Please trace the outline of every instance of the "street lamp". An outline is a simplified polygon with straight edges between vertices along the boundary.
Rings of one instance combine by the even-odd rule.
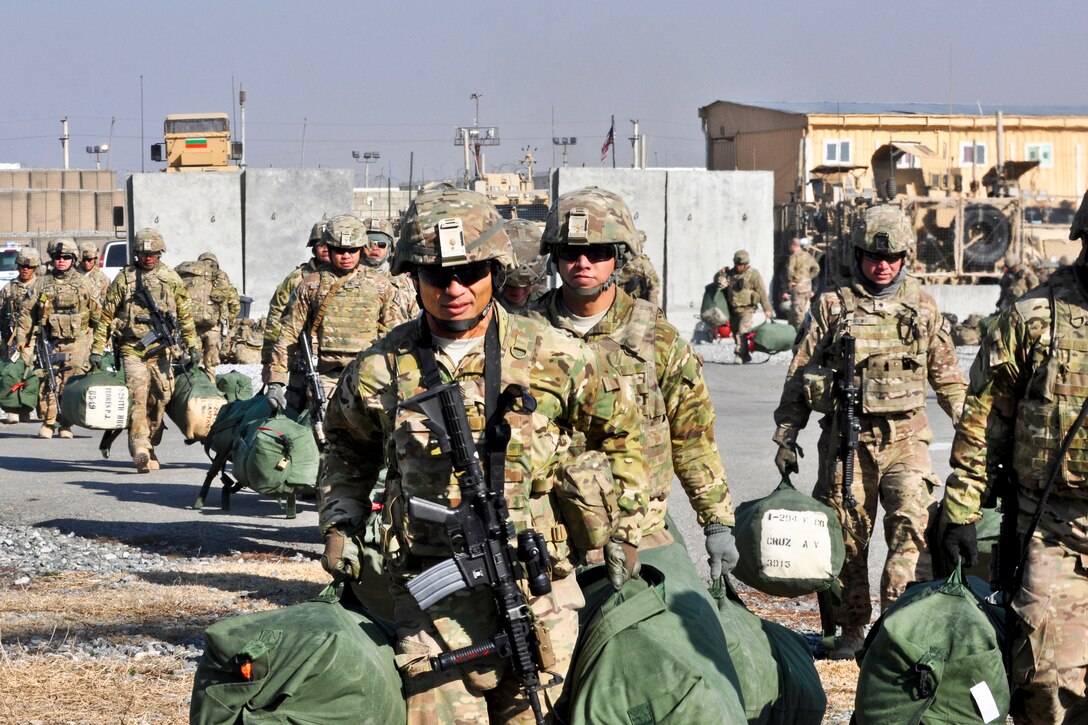
[[[577,141],[577,137],[553,137],[553,145],[563,147],[563,166],[567,167],[567,156],[568,146],[576,145]]]
[[[101,145],[89,145],[85,147],[88,154],[94,154],[96,159],[96,170],[100,168],[100,155],[109,152],[109,144],[103,144]]]
[[[358,151],[352,151],[352,156],[358,163],[364,163],[364,188],[369,188],[369,165],[380,158],[380,152],[374,151],[368,151],[361,153]]]
[[[478,122],[479,100],[483,97],[483,93],[472,93],[470,96],[470,100],[476,101],[475,102],[474,127],[478,127]]]

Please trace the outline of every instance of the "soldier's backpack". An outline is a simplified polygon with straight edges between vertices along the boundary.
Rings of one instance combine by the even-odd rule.
[[[762,592],[776,596],[795,597],[824,591],[834,584],[843,564],[845,551],[840,522],[833,509],[798,491],[786,477],[771,495],[741,504],[736,511],[736,523],[733,531],[740,557],[733,575],[742,582]]]
[[[1005,722],[1010,703],[1010,691],[1004,665],[1005,611],[1001,606],[985,602],[991,591],[985,583],[973,576],[965,580],[958,566],[948,579],[914,584],[886,610],[871,630],[857,656],[860,668],[855,704],[855,720],[861,725],[869,723],[974,723]]]
[[[216,387],[224,396],[228,403],[241,399],[247,399],[253,397],[253,385],[250,377],[239,371],[235,370],[222,374],[216,375]]]
[[[718,603],[719,616],[728,644],[730,656],[736,668],[749,725],[820,725],[826,710],[827,699],[807,641],[800,635],[778,624],[761,619],[746,608],[727,579],[712,584],[711,594]]]
[[[257,725],[319,723],[326,725],[369,723],[377,725],[406,722],[406,708],[400,676],[395,666],[392,636],[364,612],[341,605],[331,587],[313,600],[276,610],[241,615],[222,620],[205,630],[205,649],[195,673],[190,706],[191,725]]]
[[[212,298],[212,294],[215,280],[214,271],[209,265],[199,261],[185,261],[178,265],[175,269],[189,290],[190,310],[194,323],[201,326],[214,325],[219,321],[220,315],[219,307]]]
[[[241,435],[234,444],[232,454],[232,472],[239,483],[267,496],[279,497],[313,490],[316,486],[320,454],[310,426],[291,419],[280,412],[265,420],[252,422],[239,431]]]
[[[69,424],[96,430],[122,430],[128,427],[130,418],[129,397],[123,370],[110,370],[104,363],[86,374],[71,377],[65,385],[60,398],[61,417]]]
[[[752,349],[763,353],[774,354],[791,349],[798,332],[788,323],[778,323],[773,320],[769,320],[754,328],[749,334]]]
[[[729,323],[730,309],[724,290],[718,287],[716,283],[712,282],[705,286],[700,313],[701,320],[709,326],[716,328]]]
[[[167,405],[166,411],[171,420],[176,424],[187,441],[202,441],[211,428],[219,411],[226,403],[226,399],[207,375],[197,369],[176,375],[173,394]]]
[[[18,412],[24,409],[32,409],[37,405],[40,385],[40,379],[35,373],[33,367],[26,364],[19,355],[14,361],[0,361],[0,408],[7,412]]]

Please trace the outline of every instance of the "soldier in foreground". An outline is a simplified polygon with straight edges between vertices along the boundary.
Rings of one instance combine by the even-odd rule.
[[[95,288],[75,268],[78,251],[75,239],[61,238],[55,242],[52,270],[35,284],[33,294],[22,307],[14,344],[28,363],[40,366],[52,365],[53,371],[42,370],[43,379],[38,400],[38,413],[43,423],[37,437],[52,438],[55,428],[60,438],[73,438],[70,425],[61,419],[58,429],[59,397],[68,379],[86,372],[93,331],[99,323],[100,309]],[[40,337],[48,354],[62,357],[63,361],[56,365],[35,355],[32,339]]]
[[[262,372],[262,382],[268,382],[273,350],[278,339],[281,325],[281,319],[293,292],[301,280],[303,274],[314,272],[320,265],[329,263],[328,248],[323,233],[327,222],[321,221],[313,225],[306,246],[311,249],[312,258],[294,268],[277,287],[270,301],[268,313],[265,320],[264,341],[261,354]]]
[[[799,238],[793,237],[789,244],[789,256],[786,267],[786,275],[790,305],[787,320],[796,330],[800,330],[803,320],[810,307],[810,301],[813,295],[812,280],[819,276],[820,267],[808,252],[803,249]]]
[[[27,247],[20,250],[16,258],[17,277],[6,284],[0,292],[0,332],[3,336],[3,352],[6,358],[12,356],[15,349],[15,336],[22,308],[32,297],[38,276],[38,270],[41,264],[40,255],[36,249]],[[10,424],[30,421],[31,410],[27,408],[16,413],[8,413],[3,422]]]
[[[628,576],[635,565],[643,507],[638,488],[645,473],[639,419],[630,402],[611,393],[596,369],[594,355],[582,344],[536,320],[507,314],[493,297],[503,274],[514,267],[513,253],[496,208],[480,193],[441,186],[422,191],[408,209],[395,254],[394,272],[409,271],[418,287],[424,313],[419,319],[400,326],[360,355],[346,370],[329,405],[327,429],[330,442],[319,486],[321,499],[320,524],[326,545],[322,563],[333,575],[359,576],[359,539],[371,509],[370,491],[384,462],[389,466],[386,506],[382,513],[386,545],[384,553],[395,603],[397,665],[403,675],[410,723],[493,722],[533,722],[533,715],[510,661],[491,656],[442,672],[433,670],[427,658],[490,638],[500,625],[489,587],[466,589],[422,609],[406,587],[422,572],[454,555],[446,527],[421,521],[406,502],[416,500],[444,505],[461,500],[464,493],[452,473],[450,457],[439,452],[432,420],[404,402],[445,382],[456,381],[469,422],[490,487],[502,491],[510,522],[522,533],[531,527],[544,536],[551,564],[545,571],[552,593],[527,597],[542,641],[550,640],[555,662],[546,669],[565,677],[570,667],[584,598],[572,573],[581,559],[568,536],[597,525],[560,507],[555,469],[568,432],[581,432],[590,447],[603,453],[621,490],[583,490],[584,498],[609,499],[624,513],[612,530],[611,565],[618,578]],[[545,712],[560,694],[548,688],[542,697]],[[490,413],[498,425],[484,427]]]
[[[161,441],[163,430],[163,415],[174,390],[175,362],[181,359],[187,347],[190,369],[198,368],[201,359],[196,329],[189,310],[188,291],[180,277],[160,260],[166,249],[162,235],[152,227],[135,232],[133,250],[136,262],[118,273],[108,289],[102,308],[101,322],[95,332],[91,353],[91,365],[98,365],[107,343],[107,338],[116,318],[131,417],[128,433],[129,450],[138,473],[145,473],[160,468],[154,447]],[[177,340],[163,335],[158,320],[172,319],[177,329]]]
[[[1003,310],[1010,306],[1020,297],[1041,284],[1039,278],[1029,266],[1024,265],[1020,256],[1011,251],[1005,258],[1006,269],[999,281],[1000,291],[997,306],[998,310]]]
[[[948,323],[916,279],[907,275],[904,259],[915,238],[904,214],[895,207],[881,206],[868,209],[851,234],[855,252],[852,282],[822,294],[811,311],[811,322],[789,369],[779,405],[773,416],[777,427],[773,440],[780,446],[775,461],[783,476],[798,472],[796,439],[812,411],[822,413],[817,483],[812,495],[836,509],[843,526],[847,554],[840,577],[843,601],[836,620],[843,630],[830,657],[849,660],[861,645],[871,614],[867,556],[878,500],[885,506],[884,522],[888,553],[882,576],[880,597],[882,611],[902,594],[909,582],[929,580],[931,564],[925,537],[936,484],[928,449],[932,436],[925,413],[927,378],[942,408],[957,423],[967,386],[960,371]],[[851,511],[845,503],[850,497],[843,488],[843,457],[839,438],[845,434],[840,396],[845,365],[844,340],[854,340],[857,387],[861,390],[858,408],[854,411],[860,424],[853,479],[848,491],[857,504]]]
[[[735,362],[746,364],[751,361],[751,353],[747,345],[746,334],[752,329],[752,314],[761,306],[767,320],[773,319],[773,313],[764,283],[759,272],[750,266],[750,258],[747,251],[740,250],[735,253],[733,260],[733,268],[723,267],[715,277],[715,283],[725,291],[730,313],[730,325],[735,345]]]
[[[511,219],[504,222],[503,226],[511,242],[514,254],[516,267],[508,273],[499,301],[509,313],[522,315],[527,314],[531,303],[541,296],[546,289],[546,257],[540,253],[541,232],[537,224],[521,219]]]
[[[91,284],[96,293],[96,298],[99,303],[103,301],[110,282],[109,277],[99,268],[99,260],[100,254],[96,243],[87,241],[79,244],[79,271]]]
[[[969,564],[978,558],[976,527],[983,502],[990,496],[999,464],[1007,471],[1004,516],[1018,508],[1015,542],[1001,539],[1001,557],[1011,547],[1024,568],[1010,579],[997,582],[1020,621],[1011,646],[1012,716],[1017,723],[1075,723],[1088,721],[1088,618],[1088,501],[1084,495],[1088,472],[1088,454],[1083,427],[1073,435],[1068,451],[1060,450],[1088,404],[1088,390],[1083,381],[1088,372],[1088,332],[1082,323],[1088,315],[1088,270],[1083,252],[1073,265],[1057,269],[1046,284],[1027,293],[1004,310],[985,338],[971,370],[967,399],[952,447],[952,474],[948,477],[942,515],[947,523],[941,546],[951,559],[961,555]],[[1071,225],[1070,239],[1088,243],[1088,193]],[[1021,548],[1033,515],[1040,517],[1024,553]]]
[[[621,269],[632,256],[639,237],[627,204],[616,194],[593,186],[560,196],[548,217],[541,248],[558,271],[563,286],[546,294],[533,306],[550,324],[587,343],[609,373],[618,375],[630,388],[642,414],[648,472],[646,487],[649,509],[643,525],[640,549],[671,544],[674,539],[665,526],[665,517],[674,474],[679,478],[706,536],[712,581],[734,567],[738,556],[731,532],[734,516],[725,474],[714,438],[715,411],[703,378],[701,365],[692,348],[665,318],[659,307],[647,301],[633,298],[616,284]]]

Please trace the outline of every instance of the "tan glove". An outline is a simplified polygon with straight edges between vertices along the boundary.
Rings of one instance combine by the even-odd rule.
[[[360,579],[360,550],[353,537],[348,537],[341,529],[334,528],[325,533],[325,547],[321,562],[322,567],[335,578],[344,577],[352,581]]]
[[[629,544],[610,540],[604,547],[604,556],[609,580],[615,590],[619,591],[627,580],[639,574],[641,566],[637,556],[637,548]]]

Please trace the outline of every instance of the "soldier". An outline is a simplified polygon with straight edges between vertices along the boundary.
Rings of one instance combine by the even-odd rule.
[[[1020,256],[1010,251],[1005,258],[1006,269],[999,282],[1000,288],[999,298],[997,302],[997,309],[1002,310],[1012,305],[1019,297],[1038,286],[1040,282],[1034,271],[1023,264]]]
[[[388,277],[392,283],[397,294],[397,305],[404,320],[411,319],[419,313],[415,289],[408,275],[404,274],[392,275],[389,271],[389,255],[393,242],[393,226],[388,220],[372,217],[362,220],[369,241],[363,249],[362,263]]]
[[[326,222],[321,220],[312,227],[307,245],[312,251],[311,259],[299,265],[287,275],[273,293],[265,323],[263,345],[261,354],[262,372],[262,382],[268,382],[273,349],[279,336],[281,319],[293,292],[304,274],[316,271],[319,265],[329,263],[328,248],[323,235]]]
[[[447,531],[412,518],[404,504],[412,496],[446,505],[462,497],[448,457],[440,454],[426,417],[399,404],[441,381],[459,381],[473,435],[480,439],[488,473],[501,471],[509,517],[519,531],[529,526],[544,534],[551,559],[552,594],[527,598],[535,620],[547,631],[556,662],[549,670],[566,677],[571,661],[584,599],[572,572],[581,559],[567,536],[588,523],[566,515],[557,502],[556,465],[569,431],[581,432],[590,446],[610,464],[612,478],[625,489],[596,489],[595,498],[610,497],[623,513],[610,546],[610,571],[619,583],[634,570],[643,502],[637,487],[645,472],[639,420],[629,400],[613,395],[597,373],[593,354],[582,344],[533,319],[510,315],[493,301],[497,278],[514,266],[513,253],[498,212],[482,193],[441,186],[421,191],[407,210],[392,269],[412,273],[425,313],[416,321],[402,325],[357,357],[344,373],[328,407],[328,441],[320,483],[320,525],[326,544],[321,564],[336,575],[358,576],[358,541],[372,509],[369,493],[383,464],[389,466],[387,500],[382,516],[385,563],[394,600],[397,662],[404,679],[410,723],[457,722],[533,722],[511,667],[493,656],[446,672],[433,671],[427,658],[492,636],[498,627],[489,589],[464,590],[422,611],[406,589],[406,582],[428,566],[448,559],[453,551]],[[491,440],[499,425],[485,435],[486,388],[506,390],[514,384],[537,401],[532,416],[524,409],[504,413],[503,422],[509,425],[509,444]],[[549,690],[544,708],[560,694]]]
[[[638,251],[622,268],[619,273],[618,283],[631,297],[648,301],[655,305],[660,307],[660,279],[649,257],[644,252],[646,236],[644,232],[636,229],[638,237],[636,247]]]
[[[43,423],[37,437],[51,439],[57,426],[59,397],[68,378],[87,372],[92,333],[99,323],[100,311],[95,289],[75,268],[78,248],[74,239],[62,237],[55,242],[51,271],[35,283],[33,295],[22,306],[15,338],[15,346],[29,365],[36,358],[30,343],[35,334],[43,336],[48,344],[51,355],[63,356],[63,364],[53,367],[57,390],[52,392],[47,383],[49,373],[42,368],[43,381],[38,398],[38,413]],[[58,431],[60,438],[73,438],[70,424],[62,419]],[[38,366],[53,365],[52,360],[37,359]]]
[[[212,252],[203,252],[195,262],[183,262],[174,269],[188,286],[190,310],[201,345],[204,371],[214,382],[217,367],[220,363],[220,352],[229,338],[233,323],[241,310],[239,295],[226,273],[220,269],[217,258]]]
[[[752,327],[752,314],[758,307],[762,307],[765,316],[769,321],[773,316],[769,299],[761,276],[757,270],[750,267],[750,258],[747,251],[741,249],[734,254],[734,268],[723,267],[715,277],[715,283],[725,291],[730,313],[730,325],[735,344],[735,362],[746,364],[752,360],[746,336]]]
[[[5,359],[13,356],[16,331],[22,307],[32,298],[41,262],[40,253],[34,248],[27,247],[19,250],[16,259],[17,277],[8,282],[0,292],[0,334],[2,338],[3,352]],[[17,413],[8,414],[3,421],[8,424],[30,421],[31,410],[28,408]]]
[[[510,240],[514,254],[516,267],[508,273],[502,287],[499,301],[509,313],[522,315],[527,314],[531,303],[541,296],[546,289],[546,258],[540,252],[541,231],[536,224],[522,219],[511,219],[504,222],[503,226]]]
[[[843,630],[830,657],[848,660],[863,643],[863,630],[871,618],[867,554],[878,498],[885,508],[884,522],[888,553],[881,581],[881,608],[887,608],[911,582],[929,579],[930,560],[925,538],[936,481],[927,448],[932,437],[925,414],[926,379],[936,392],[938,402],[956,423],[961,413],[966,384],[960,371],[948,323],[916,279],[907,275],[904,259],[915,238],[906,217],[896,207],[878,206],[867,209],[851,235],[855,253],[852,282],[821,294],[810,313],[811,321],[789,369],[779,405],[774,414],[777,429],[772,439],[780,446],[775,461],[783,476],[798,472],[796,439],[813,410],[822,413],[818,476],[813,496],[835,508],[843,525],[847,556],[840,576],[843,602],[837,618]],[[855,510],[845,510],[838,442],[840,436],[839,403],[832,392],[844,368],[842,340],[847,334],[856,339],[855,360],[860,398],[858,416],[860,431],[851,491],[858,504]]]
[[[1088,553],[1088,505],[1084,495],[1088,471],[1088,450],[1084,446],[1084,429],[1076,433],[1068,450],[1060,450],[1088,396],[1080,377],[1088,373],[1088,331],[1082,324],[1088,313],[1088,268],[1083,252],[1072,265],[1059,268],[1045,285],[1032,290],[1003,310],[985,337],[970,373],[970,384],[962,418],[954,439],[942,515],[947,524],[941,547],[953,561],[959,554],[971,565],[977,560],[976,524],[994,481],[994,471],[1004,468],[1012,505],[1003,504],[1004,511],[1019,509],[1015,542],[1001,541],[1002,557],[1009,543],[1017,556],[1032,517],[1044,508],[1028,545],[1020,582],[998,581],[1019,621],[1011,647],[1010,675],[1014,688],[1011,712],[1016,723],[1071,723],[1088,721],[1088,672],[1086,616],[1088,609],[1088,574],[1084,565]],[[1070,239],[1088,243],[1088,193],[1071,224]],[[1052,470],[1056,473],[1048,493],[1045,487]]]
[[[820,268],[816,261],[803,249],[799,238],[793,237],[789,244],[789,256],[786,267],[786,274],[790,304],[787,320],[798,331],[810,306],[810,301],[813,296],[812,281],[820,274]]]
[[[134,246],[135,264],[127,266],[115,277],[107,291],[100,324],[95,332],[91,353],[91,365],[97,365],[101,358],[112,326],[116,318],[131,415],[128,436],[129,450],[138,473],[145,473],[160,468],[154,447],[161,441],[165,408],[172,395],[174,386],[174,364],[183,353],[176,340],[152,339],[154,331],[150,299],[161,315],[173,318],[180,332],[181,342],[188,351],[190,371],[197,368],[201,361],[199,341],[189,308],[188,291],[180,276],[159,260],[165,249],[163,237],[155,228],[145,228],[136,232]]]
[[[326,394],[330,394],[346,365],[361,351],[398,324],[405,321],[395,289],[388,277],[359,263],[368,239],[360,220],[350,215],[340,215],[329,221],[323,232],[331,262],[303,275],[282,318],[279,337],[273,349],[266,395],[274,406],[304,408],[307,392],[297,379],[291,379],[289,350],[293,350],[302,334],[311,334],[313,354],[317,357],[317,372],[321,375]],[[289,378],[292,398],[287,400]]]
[[[561,195],[549,214],[541,246],[542,255],[548,254],[562,281],[562,286],[545,294],[533,308],[554,326],[586,342],[606,368],[628,384],[642,414],[648,472],[646,491],[650,507],[644,520],[640,549],[671,544],[674,538],[665,527],[666,505],[675,472],[704,530],[713,580],[736,565],[737,551],[731,534],[734,518],[727,482],[713,434],[715,415],[699,361],[691,347],[667,320],[657,305],[628,295],[616,282],[626,261],[632,258],[639,239],[628,207],[621,197],[594,186]]]
[[[98,264],[100,255],[97,245],[93,242],[87,241],[78,245],[80,255],[79,272],[91,283],[96,295],[96,301],[100,304],[104,299],[105,293],[110,283],[110,279],[101,269]]]

